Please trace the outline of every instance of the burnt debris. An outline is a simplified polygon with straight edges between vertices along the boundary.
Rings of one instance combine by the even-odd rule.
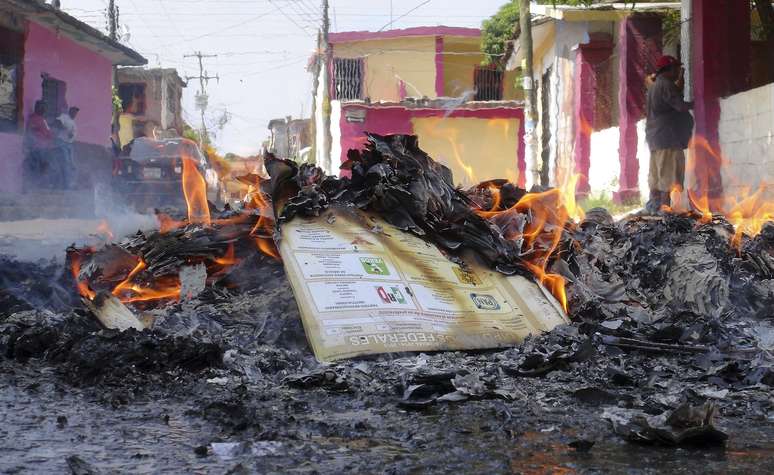
[[[278,222],[323,214],[329,206],[352,206],[379,214],[391,223],[437,244],[452,256],[464,248],[476,251],[499,271],[537,274],[535,268],[565,278],[570,324],[506,350],[371,357],[329,365],[317,364],[306,343],[297,308],[281,264],[257,244],[270,236],[273,222],[262,207],[214,213],[211,225],[184,224],[159,231],[139,233],[99,249],[69,249],[67,271],[53,264],[33,265],[4,261],[0,269],[0,349],[7,359],[51,365],[71,384],[109,393],[102,400],[123,405],[151,390],[158,398],[176,394],[195,399],[196,412],[228,433],[291,442],[301,433],[314,437],[387,437],[410,452],[445,453],[439,441],[422,439],[422,431],[438,430],[440,415],[451,415],[451,433],[437,439],[486,435],[492,444],[508,445],[528,426],[543,433],[581,430],[562,442],[576,452],[594,452],[610,438],[652,445],[713,447],[745,437],[748,426],[766,434],[774,412],[770,393],[774,380],[771,352],[774,340],[774,224],[734,247],[732,227],[719,216],[710,221],[692,213],[628,217],[616,222],[605,210],[594,209],[578,224],[568,220],[555,192],[529,193],[501,180],[488,181],[468,190],[455,189],[450,172],[421,151],[414,137],[372,135],[365,151],[349,153],[350,178],[327,177],[316,167],[274,159],[266,162],[272,181],[266,183]],[[148,329],[106,330],[79,301],[77,290],[91,302],[99,292],[123,301]],[[364,421],[321,422],[330,406],[344,414],[372,411]],[[180,292],[185,280],[196,292]],[[221,439],[198,441],[203,448]],[[397,428],[416,425],[409,435]]]

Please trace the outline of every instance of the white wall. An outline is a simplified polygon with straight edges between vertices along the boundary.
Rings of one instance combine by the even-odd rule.
[[[767,185],[767,194],[774,199],[774,83],[731,96],[720,101],[721,113],[719,129],[721,152],[725,163],[722,169],[725,195],[740,196],[746,186],[755,190],[760,184]]]

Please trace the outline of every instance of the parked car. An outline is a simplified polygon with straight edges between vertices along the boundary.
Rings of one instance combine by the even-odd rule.
[[[145,211],[151,208],[167,206],[185,207],[185,200],[182,187],[183,157],[191,158],[197,165],[199,171],[206,180],[208,199],[218,206],[223,202],[220,181],[217,173],[210,164],[206,156],[194,141],[184,138],[162,139],[154,139],[143,137],[134,139],[125,147],[114,163],[112,184],[113,191],[124,201],[141,211]]]

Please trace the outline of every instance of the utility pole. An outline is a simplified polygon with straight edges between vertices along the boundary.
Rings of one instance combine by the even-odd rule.
[[[534,88],[533,73],[533,45],[531,27],[530,0],[520,0],[519,18],[520,22],[520,45],[525,57],[523,72],[523,85],[525,96],[525,155],[527,159],[528,174],[526,178],[527,188],[540,184],[540,165],[537,158],[536,135],[537,114],[536,109],[536,92]]]
[[[219,75],[209,76],[203,65],[203,58],[214,58],[218,55],[211,55],[203,54],[200,50],[194,53],[183,56],[184,58],[195,57],[198,59],[199,67],[199,76],[186,76],[186,81],[193,79],[198,79],[200,83],[200,87],[196,94],[196,107],[200,110],[201,118],[200,141],[200,146],[204,146],[205,142],[209,142],[208,134],[205,121],[205,113],[208,103],[208,97],[206,88],[210,79],[215,79],[219,81]]]
[[[113,41],[117,40],[118,17],[119,15],[118,7],[116,7],[114,0],[109,0],[107,9],[108,25],[109,36]]]
[[[109,0],[106,14],[108,22],[108,26],[109,38],[114,41],[118,40],[119,9],[115,4],[115,0]],[[111,129],[111,137],[114,130],[118,131],[120,124],[119,119],[120,111],[117,111],[114,106],[113,109]],[[117,66],[112,66],[112,78],[111,103],[113,103],[112,99],[112,95],[118,87]]]
[[[332,145],[331,124],[331,109],[329,89],[329,66],[332,61],[332,52],[329,42],[329,32],[330,28],[329,15],[329,0],[322,0],[321,50],[324,54],[320,72],[322,83],[322,99],[321,103],[323,124],[323,141],[321,153],[322,168],[327,172],[332,173],[331,152]]]

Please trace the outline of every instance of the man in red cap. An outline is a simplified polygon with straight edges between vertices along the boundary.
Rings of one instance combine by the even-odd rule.
[[[647,106],[646,137],[650,152],[649,180],[650,198],[645,208],[651,212],[656,212],[664,205],[671,205],[670,192],[673,188],[683,189],[685,170],[685,151],[693,131],[693,119],[689,111],[694,105],[683,100],[681,90],[678,86],[682,76],[681,63],[674,57],[665,55],[658,60],[656,67],[656,79],[647,91]]]

